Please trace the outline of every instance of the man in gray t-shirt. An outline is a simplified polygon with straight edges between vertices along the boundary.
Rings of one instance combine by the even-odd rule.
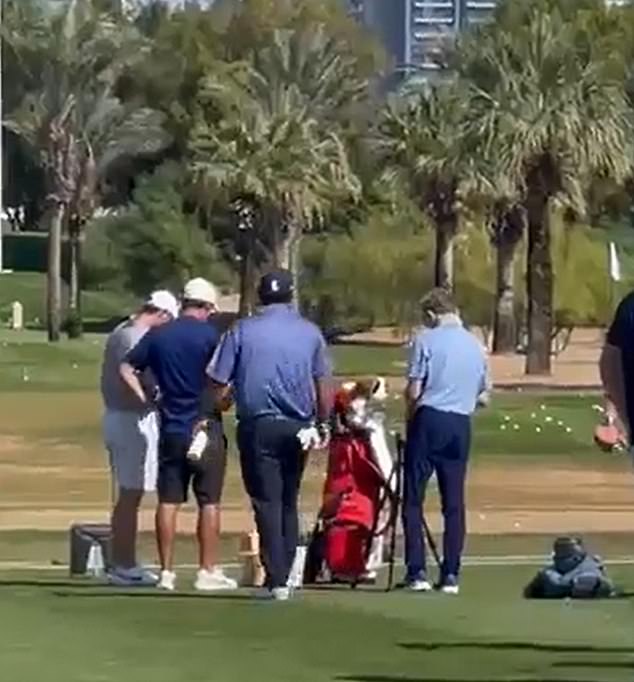
[[[120,367],[128,353],[149,330],[171,320],[178,315],[178,302],[169,291],[157,291],[150,296],[137,313],[116,327],[107,340],[104,352],[101,375],[101,390],[104,407],[103,427],[104,441],[109,454],[112,474],[118,488],[118,498],[112,513],[112,536],[113,567],[109,574],[110,583],[123,586],[156,584],[157,576],[136,564],[136,543],[138,510],[144,493],[152,491],[156,488],[158,449],[158,418],[155,407],[140,403],[121,378]],[[149,395],[153,395],[153,384],[150,374],[141,378]]]

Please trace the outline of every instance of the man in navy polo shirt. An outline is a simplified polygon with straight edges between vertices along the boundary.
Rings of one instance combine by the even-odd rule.
[[[460,565],[465,535],[465,485],[471,438],[471,416],[477,405],[488,403],[489,380],[484,347],[463,325],[451,296],[445,289],[433,289],[423,300],[422,304],[425,327],[416,334],[411,347],[407,379],[406,401],[408,417],[407,441],[404,462],[404,486],[403,519],[407,573],[406,585],[411,591],[426,592],[433,588],[427,578],[422,521],[422,508],[426,487],[432,475],[436,473],[444,521],[443,563],[438,587],[444,594],[458,594]]]
[[[221,401],[233,384],[238,418],[238,441],[244,483],[253,505],[266,574],[266,587],[262,597],[285,601],[291,595],[287,584],[298,541],[298,498],[306,457],[298,437],[300,430],[317,420],[325,442],[331,406],[330,385],[330,365],[323,336],[317,327],[300,316],[292,305],[293,279],[288,271],[277,271],[264,276],[259,284],[259,296],[263,307],[256,316],[239,321],[225,336],[207,372]]]
[[[634,426],[634,292],[631,292],[620,302],[606,338],[600,360],[600,372],[607,403],[607,412],[621,432],[622,440],[632,444],[632,430]]]
[[[174,591],[176,576],[173,570],[173,552],[178,510],[187,500],[188,489],[191,481],[199,509],[197,531],[199,546],[199,569],[195,584],[196,589],[204,591],[233,589],[238,585],[215,566],[219,532],[219,509],[226,463],[226,449],[220,413],[217,409],[206,415],[204,401],[207,384],[205,371],[219,341],[220,332],[208,319],[216,310],[217,296],[215,287],[201,277],[187,283],[184,289],[180,318],[148,333],[128,355],[121,367],[121,376],[142,404],[149,402],[139,379],[139,374],[149,367],[160,391],[159,405],[160,425],[158,482],[157,487],[159,502],[156,518],[157,539],[161,564],[160,588]],[[198,462],[187,457],[193,437],[204,419],[210,443]]]

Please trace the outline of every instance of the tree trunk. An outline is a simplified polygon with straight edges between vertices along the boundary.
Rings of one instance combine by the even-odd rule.
[[[249,229],[246,233],[244,247],[241,254],[240,271],[240,289],[239,312],[240,317],[248,317],[254,313],[256,305],[255,301],[256,295],[256,275],[254,241],[254,229]]]
[[[542,189],[532,190],[529,184],[529,194],[527,202],[528,228],[527,277],[528,327],[528,345],[526,361],[526,373],[530,375],[551,374],[552,303],[553,297],[553,276],[552,271],[550,221],[548,196]]]
[[[80,277],[81,255],[81,243],[79,231],[75,228],[71,228],[71,232],[69,242],[70,249],[69,268],[69,321],[68,334],[70,338],[81,338],[83,334],[81,318],[81,288]]]
[[[63,203],[56,203],[51,209],[48,242],[47,300],[47,325],[49,341],[56,342],[60,340],[62,298],[61,293],[61,241],[65,207]]]
[[[293,296],[293,304],[297,310],[299,308],[299,298],[300,284],[299,280],[301,269],[301,260],[300,251],[301,241],[299,237],[290,242],[290,255],[289,270],[292,274],[294,283]]]
[[[456,231],[455,226],[455,221],[441,223],[436,225],[435,273],[434,282],[435,286],[444,288],[449,291],[453,291],[454,285],[454,239]]]
[[[517,334],[516,330],[514,284],[515,259],[517,243],[506,240],[502,240],[497,248],[497,270],[496,303],[494,319],[493,353],[498,354],[511,353],[515,351]]]
[[[302,231],[294,220],[290,220],[286,230],[280,237],[280,242],[276,244],[274,257],[276,266],[292,273],[294,285],[293,294],[293,304],[297,309],[299,306],[299,286],[300,258],[299,253]]]

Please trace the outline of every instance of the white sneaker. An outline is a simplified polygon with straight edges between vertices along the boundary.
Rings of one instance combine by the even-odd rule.
[[[131,568],[115,567],[109,572],[107,577],[110,584],[114,586],[127,587],[149,587],[156,586],[160,578],[156,574],[142,566],[136,566]]]
[[[433,590],[432,586],[430,582],[424,579],[417,579],[406,582],[406,589],[413,592],[429,592]]]
[[[454,595],[454,596],[459,594],[459,587],[456,583],[455,585],[443,585],[440,587],[440,591],[444,594],[449,595]]]
[[[284,587],[276,587],[271,590],[272,599],[276,601],[287,601],[291,598],[292,594],[292,589],[286,586]]]
[[[228,577],[219,568],[215,568],[211,571],[202,568],[198,571],[194,586],[196,590],[201,591],[235,590],[238,586],[236,581]]]
[[[457,578],[453,575],[447,575],[441,582],[439,588],[442,593],[448,595],[454,595],[454,596],[459,594],[459,586]]]
[[[159,589],[171,592],[175,590],[176,573],[172,571],[162,570],[160,575],[160,579],[157,585]]]
[[[283,587],[278,587],[270,589],[266,587],[259,588],[254,595],[257,600],[268,601],[286,601],[290,600],[293,594],[293,590],[287,586]]]

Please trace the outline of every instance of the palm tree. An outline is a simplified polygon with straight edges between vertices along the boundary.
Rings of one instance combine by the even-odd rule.
[[[517,249],[526,231],[526,212],[524,206],[520,203],[514,203],[506,204],[502,202],[495,206],[491,226],[491,235],[492,243],[496,250],[496,289],[492,352],[498,354],[513,353],[517,346],[517,330],[515,288],[515,269]]]
[[[388,168],[387,179],[392,181],[397,179],[409,186],[412,197],[433,222],[436,239],[434,281],[436,286],[453,289],[454,280],[453,263],[453,246],[458,229],[461,203],[461,185],[471,172],[471,161],[470,152],[464,143],[462,132],[462,122],[464,114],[463,101],[458,90],[450,86],[441,85],[413,98],[394,102],[390,104],[379,126],[379,145]]]
[[[350,167],[343,138],[334,119],[340,108],[354,99],[349,84],[358,82],[345,75],[346,62],[320,29],[311,34],[276,30],[271,45],[256,52],[246,69],[232,69],[222,78],[208,78],[203,85],[201,113],[191,139],[192,165],[194,173],[205,192],[222,190],[231,200],[248,196],[257,206],[254,228],[259,240],[270,245],[273,264],[293,270],[297,276],[299,244],[304,231],[323,219],[337,200],[359,195],[361,185]],[[341,100],[335,83],[347,93]],[[361,84],[353,90],[361,92]]]
[[[19,54],[20,50],[37,48],[43,75],[39,84],[26,94],[20,104],[10,115],[4,125],[21,137],[38,157],[46,178],[49,225],[47,324],[50,341],[58,341],[61,327],[61,242],[64,226],[68,231],[71,248],[70,287],[71,316],[79,315],[79,266],[82,229],[97,205],[100,181],[112,164],[123,157],[155,152],[167,143],[159,114],[130,104],[123,104],[113,93],[121,70],[134,58],[139,45],[136,35],[125,25],[118,25],[89,2],[67,1],[60,12],[49,19],[44,19],[27,35],[21,35],[17,27],[9,27],[12,48]]]
[[[468,131],[481,140],[488,157],[496,156],[505,174],[521,191],[527,219],[528,245],[527,262],[528,348],[526,370],[529,374],[549,373],[551,366],[551,342],[553,322],[553,275],[550,248],[550,218],[553,201],[559,201],[578,213],[584,213],[586,188],[594,175],[622,181],[631,171],[632,121],[622,82],[611,77],[605,63],[586,40],[588,35],[579,29],[573,17],[564,16],[553,0],[531,3],[506,3],[521,13],[521,19],[507,30],[499,30],[494,26],[479,35],[479,76],[471,72]]]

